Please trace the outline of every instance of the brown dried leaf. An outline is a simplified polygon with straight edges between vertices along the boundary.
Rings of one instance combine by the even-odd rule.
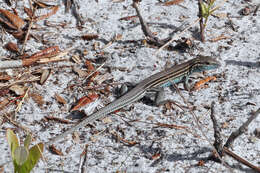
[[[1,89],[0,92],[0,97],[5,96],[9,93],[10,90],[8,89]]]
[[[42,106],[45,102],[43,98],[44,97],[36,93],[31,93],[30,95],[35,102],[40,106]]]
[[[86,105],[87,104],[91,103],[92,102],[98,98],[98,95],[94,93],[91,93],[93,94],[89,94],[88,96],[85,96],[79,99],[78,103],[70,110],[72,111],[77,110],[82,107]]]
[[[205,165],[205,161],[204,160],[200,160],[198,163],[198,166],[204,166]]]
[[[12,85],[9,89],[12,91],[16,93],[16,95],[20,95],[18,96],[25,94],[25,87],[20,85]]]
[[[25,35],[24,31],[20,30],[20,31],[10,33],[17,39],[20,40],[24,40],[25,36]],[[30,34],[28,37],[28,41],[30,38]]]
[[[42,85],[46,82],[49,77],[51,73],[51,70],[47,69],[46,69],[44,70],[43,71],[41,75],[40,82],[41,86]]]
[[[85,64],[89,72],[95,71],[95,67],[93,65],[91,61],[87,60],[86,60]]]
[[[4,23],[6,25],[5,28],[6,26],[10,28],[7,29],[11,28],[9,29],[17,30],[17,27],[11,23],[5,20],[0,17],[0,22]]]
[[[154,160],[160,158],[161,154],[159,153],[157,153],[152,156],[152,160]]]
[[[228,122],[224,122],[221,124],[221,128],[225,129],[228,128],[229,124]]]
[[[39,60],[45,58],[51,57],[58,54],[60,51],[59,47],[57,46],[54,46],[47,48],[38,52],[34,54],[28,58],[23,60],[23,66],[29,66],[35,63]]]
[[[11,79],[11,76],[8,75],[3,73],[0,73],[0,80],[5,81],[7,81]]]
[[[165,105],[165,107],[167,110],[171,110],[172,108],[172,104],[169,102],[168,101]]]
[[[121,35],[123,34],[117,34],[114,38],[115,41],[117,41],[121,40],[123,36]]]
[[[0,102],[0,110],[2,110],[9,102],[10,101],[6,98],[5,98],[1,101]]]
[[[62,156],[63,156],[63,153],[59,150],[53,145],[52,144],[49,148],[50,152],[57,155]]]
[[[17,44],[12,42],[8,42],[5,46],[5,48],[9,51],[16,53],[20,51],[19,50]]]
[[[35,4],[36,4],[41,8],[45,8],[53,6],[52,5],[47,4],[38,0],[33,2],[35,2]]]
[[[55,94],[55,99],[56,99],[58,103],[65,104],[63,105],[67,104],[66,100],[58,94],[56,92]]]
[[[33,13],[31,9],[26,7],[24,7],[24,11],[32,20],[33,16]]]
[[[53,47],[49,47],[38,52],[33,54],[30,58],[35,58],[37,59],[49,57],[55,55],[59,52],[60,52],[60,50],[58,46],[51,46]]]
[[[177,5],[183,2],[185,0],[171,0],[173,1],[168,1],[162,4],[165,6]]]
[[[24,20],[22,19],[18,16],[14,14],[7,10],[1,9],[0,8],[0,13],[1,13],[10,21],[12,21],[10,22],[18,28],[16,29],[18,29],[22,28],[25,24]]]
[[[84,40],[88,40],[89,41],[95,39],[99,38],[98,37],[98,35],[96,34],[86,34],[80,37]]]
[[[37,21],[45,19],[55,14],[56,14],[57,10],[58,12],[59,7],[57,6],[55,6],[49,9],[52,10],[48,13],[44,15],[36,17],[35,21],[36,20]]]

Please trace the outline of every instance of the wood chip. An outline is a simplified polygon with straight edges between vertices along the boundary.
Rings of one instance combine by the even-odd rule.
[[[102,119],[102,122],[106,124],[112,123],[112,121],[110,117],[106,117]]]
[[[81,64],[81,60],[79,56],[77,55],[73,55],[72,58],[73,61],[78,64]]]
[[[77,143],[80,143],[80,139],[79,134],[78,132],[74,132],[72,136],[73,140]]]
[[[40,80],[40,84],[42,85],[46,82],[49,77],[51,73],[51,70],[49,69],[45,69],[44,71],[43,69]]]
[[[41,105],[45,104],[45,102],[43,98],[44,97],[36,93],[31,93],[30,95],[35,102],[40,106],[43,106]]]
[[[89,72],[82,70],[74,66],[73,69],[73,71],[77,73],[79,76],[81,78],[85,77],[89,75]]]

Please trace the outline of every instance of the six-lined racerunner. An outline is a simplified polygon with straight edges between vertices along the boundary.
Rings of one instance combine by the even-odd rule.
[[[207,56],[200,56],[181,64],[177,65],[155,74],[145,79],[138,84],[131,90],[124,95],[112,102],[106,106],[100,109],[91,115],[87,117],[79,123],[73,127],[61,134],[55,137],[45,144],[49,145],[63,138],[77,130],[94,121],[103,118],[109,114],[136,101],[140,100],[148,91],[153,89],[165,87],[182,82],[187,82],[188,77],[194,72],[201,72],[218,68],[221,64],[216,60]]]

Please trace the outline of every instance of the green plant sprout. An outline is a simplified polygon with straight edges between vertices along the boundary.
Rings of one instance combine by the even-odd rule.
[[[31,135],[29,134],[27,135],[23,146],[21,146],[19,142],[17,137],[12,130],[8,129],[6,133],[7,140],[11,151],[11,155],[14,167],[14,172],[17,173],[28,173],[34,168],[36,164],[39,160],[42,154],[43,150],[43,144],[41,143],[35,145],[29,149],[29,146],[31,142]]]
[[[213,8],[213,7],[215,0],[208,0],[207,3],[205,3],[202,1],[200,2],[201,16],[203,18],[205,18],[204,27],[206,27],[206,24],[210,15],[212,15],[213,12],[219,8]]]

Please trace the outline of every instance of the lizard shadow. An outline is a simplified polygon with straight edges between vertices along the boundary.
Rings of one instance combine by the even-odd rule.
[[[225,60],[226,64],[229,65],[242,66],[252,68],[260,68],[260,62],[256,62],[242,61],[229,60]]]

